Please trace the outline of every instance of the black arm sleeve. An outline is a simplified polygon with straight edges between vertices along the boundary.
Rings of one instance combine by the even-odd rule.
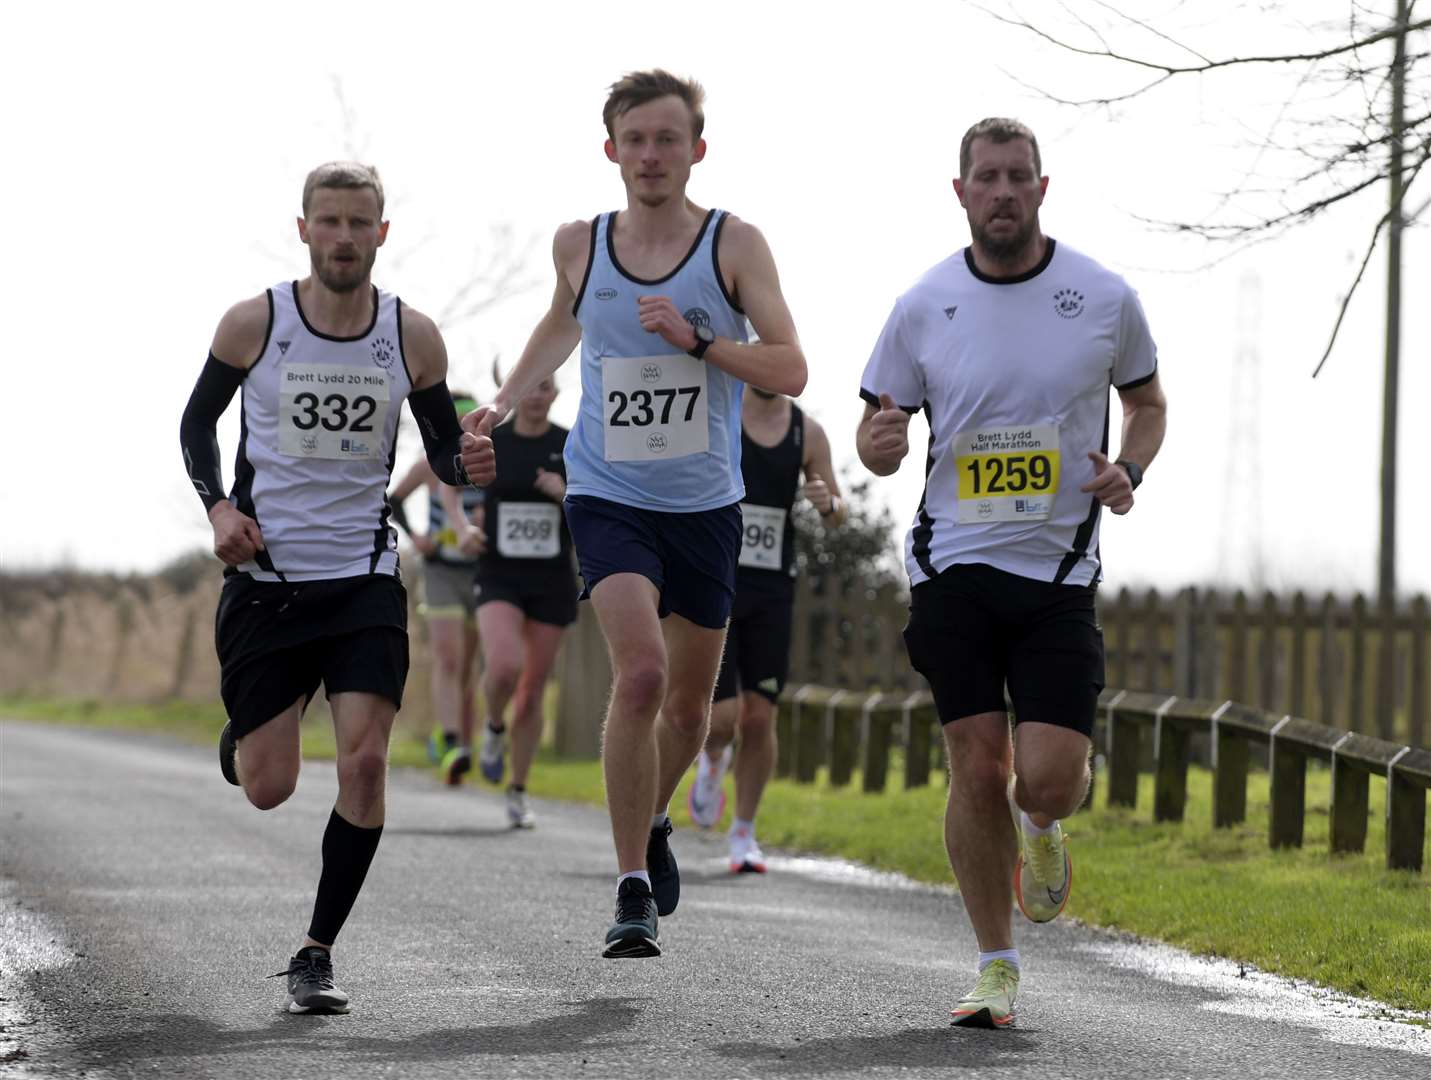
[[[447,384],[444,380],[427,388],[410,392],[407,399],[422,436],[427,459],[437,477],[444,483],[458,487],[469,486],[469,480],[460,460],[460,440],[462,432]]]
[[[415,535],[405,511],[405,500],[395,499],[392,492],[387,492],[385,499],[390,509],[390,518],[410,536]]]
[[[210,353],[183,412],[180,428],[180,440],[187,472],[207,511],[225,498],[216,431],[217,423],[246,376],[246,371],[224,364]]]

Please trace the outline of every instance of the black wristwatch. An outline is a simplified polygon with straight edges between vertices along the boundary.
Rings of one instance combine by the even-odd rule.
[[[1132,489],[1136,490],[1141,484],[1143,477],[1143,468],[1136,463],[1125,459],[1118,459],[1115,464],[1122,467],[1128,475]]]
[[[699,360],[703,358],[705,352],[715,340],[716,336],[711,327],[707,325],[695,325],[693,329],[697,340],[696,345],[688,351],[689,355]]]

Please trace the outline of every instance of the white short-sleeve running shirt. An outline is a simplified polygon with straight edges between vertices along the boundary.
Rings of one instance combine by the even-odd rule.
[[[1107,452],[1111,387],[1127,390],[1152,380],[1157,370],[1156,350],[1135,291],[1119,276],[1080,253],[1049,239],[1045,257],[1037,268],[1010,280],[982,276],[966,248],[931,269],[897,300],[864,371],[860,395],[875,406],[883,392],[908,412],[925,411],[930,430],[925,489],[906,541],[906,567],[914,585],[957,563],[982,563],[1035,580],[1085,585],[1101,578],[1098,550],[1099,503],[1078,489],[1094,477],[1091,451]]]

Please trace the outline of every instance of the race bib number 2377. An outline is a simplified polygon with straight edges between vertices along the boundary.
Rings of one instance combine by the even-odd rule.
[[[648,462],[675,458],[709,451],[709,432],[706,365],[701,361],[683,354],[633,358],[605,357],[602,362],[605,456],[608,461]]]

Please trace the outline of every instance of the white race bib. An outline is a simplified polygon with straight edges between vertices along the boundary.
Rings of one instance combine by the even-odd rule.
[[[1024,521],[1048,519],[1053,510],[1060,479],[1059,431],[1055,424],[1019,425],[962,432],[954,437],[953,452],[958,480],[957,522],[966,524],[993,521]]]
[[[497,552],[504,557],[518,559],[538,559],[556,557],[560,552],[561,508],[550,502],[518,502],[500,501],[498,507]]]
[[[604,357],[602,363],[605,456],[608,461],[650,462],[706,452],[709,448],[707,369],[703,362],[684,354],[634,358]]]
[[[743,530],[743,539],[738,561],[739,566],[779,571],[782,563],[783,540],[787,514],[783,509],[746,503],[741,503]]]
[[[347,460],[364,460],[380,458],[389,407],[389,383],[385,371],[343,365],[294,363],[283,366],[279,375],[279,452],[289,456]]]

